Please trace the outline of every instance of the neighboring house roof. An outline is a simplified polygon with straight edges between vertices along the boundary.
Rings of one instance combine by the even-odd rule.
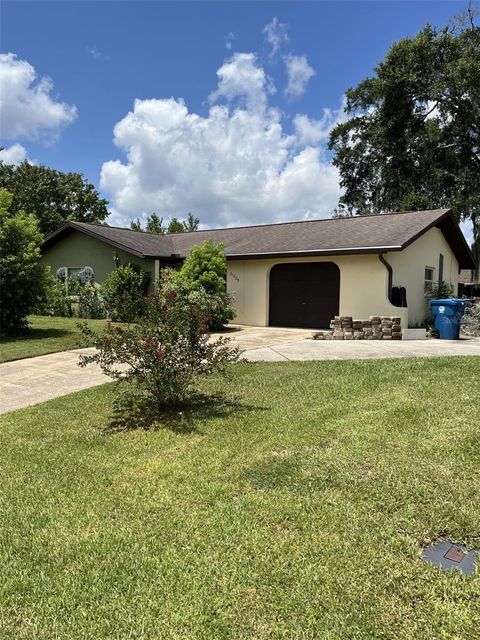
[[[464,284],[476,284],[480,283],[480,271],[475,277],[475,270],[471,269],[462,269],[459,275],[458,282]]]
[[[44,250],[51,246],[74,231],[80,231],[125,251],[141,257],[153,257],[168,260],[185,258],[192,247],[208,239],[216,243],[223,243],[227,258],[250,258],[313,255],[328,255],[354,253],[376,253],[402,250],[435,225],[442,230],[462,268],[474,268],[473,256],[458,225],[448,209],[433,210],[338,218],[206,230],[184,233],[159,235],[103,225],[78,222],[68,222],[47,237],[43,245]]]

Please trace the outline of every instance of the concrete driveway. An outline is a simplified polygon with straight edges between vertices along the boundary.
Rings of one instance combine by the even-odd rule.
[[[452,341],[429,340],[421,341],[316,341],[308,339],[312,334],[312,330],[233,326],[228,331],[212,336],[227,335],[244,353],[244,357],[251,361],[328,360],[441,356],[475,355],[480,357],[480,338],[474,338]],[[32,405],[76,391],[103,384],[109,380],[95,364],[83,369],[78,366],[79,354],[91,352],[91,349],[79,349],[0,364],[0,414]]]
[[[312,336],[312,330],[304,329],[300,329],[269,327],[257,327],[238,325],[229,325],[228,329],[224,332],[212,334],[212,337],[222,336],[226,336],[232,339],[236,346],[243,350],[266,348],[297,341],[302,341]]]
[[[397,341],[384,341],[380,340],[364,341],[331,341],[306,339],[290,341],[285,343],[249,349],[244,355],[250,361],[277,361],[369,359],[445,356],[480,356],[480,338],[466,338],[460,340],[452,341],[429,339],[425,340]]]

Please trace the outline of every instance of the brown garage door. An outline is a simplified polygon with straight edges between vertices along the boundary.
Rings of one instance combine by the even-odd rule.
[[[316,328],[328,328],[330,320],[339,313],[340,272],[336,264],[328,262],[280,264],[272,268],[270,275],[269,324],[273,326]]]

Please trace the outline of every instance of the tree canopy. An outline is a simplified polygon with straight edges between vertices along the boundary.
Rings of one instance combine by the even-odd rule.
[[[9,210],[11,214],[15,215],[22,210],[27,211],[36,217],[41,233],[47,234],[53,231],[67,220],[74,220],[86,222],[103,222],[108,214],[107,207],[108,201],[101,198],[94,186],[80,173],[64,173],[43,165],[34,165],[25,161],[17,166],[10,165],[0,162],[0,188],[6,188],[12,195],[12,202]]]
[[[166,232],[166,228],[163,224],[163,217],[159,217],[155,212],[148,216],[147,217],[146,222],[145,229],[143,229],[142,224],[139,218],[135,220],[131,221],[130,226],[132,230],[139,231],[145,231],[150,233],[154,233],[162,235]]]
[[[197,231],[199,227],[200,220],[194,216],[190,211],[187,215],[187,220],[182,222],[183,227],[183,231],[188,232]]]
[[[145,230],[142,226],[142,224],[139,218],[131,222],[130,226],[133,230],[159,234],[189,232],[198,230],[200,221],[189,212],[186,220],[180,220],[176,217],[172,217],[167,225],[163,225],[163,217],[159,217],[155,212],[148,216],[147,215]]]
[[[333,163],[339,169],[341,185],[344,191],[339,204],[339,212],[347,215],[379,213],[389,210],[417,210],[429,208],[451,208],[458,220],[471,219],[476,240],[480,233],[480,28],[474,24],[473,14],[469,14],[469,21],[440,30],[427,26],[413,38],[400,40],[391,47],[385,58],[375,69],[375,75],[364,80],[346,92],[346,121],[340,123],[331,132],[329,144],[334,153]]]

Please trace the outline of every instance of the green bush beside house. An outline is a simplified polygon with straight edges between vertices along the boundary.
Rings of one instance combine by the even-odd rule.
[[[0,328],[1,335],[14,335],[19,333],[27,327],[27,315],[31,312],[35,305],[45,297],[49,281],[49,270],[47,266],[39,263],[40,249],[43,237],[38,227],[36,217],[23,211],[12,213],[11,208],[13,195],[5,189],[0,189]]]
[[[128,264],[124,265],[118,264],[101,285],[101,291],[108,316],[113,319],[126,322],[133,322],[137,316],[142,314],[144,309],[144,305],[143,301],[149,287],[150,278],[148,274],[140,268],[134,265]]]
[[[202,245],[194,246],[190,251],[180,270],[176,272],[177,280],[192,291],[204,290],[211,296],[212,304],[209,322],[210,329],[219,330],[236,316],[233,307],[233,297],[226,292],[227,263],[223,244],[215,244],[208,240]]]
[[[102,282],[95,282],[96,276],[91,269],[89,277],[85,276],[86,268],[73,276],[68,276],[70,269],[58,268],[58,273],[66,276],[64,282],[50,277],[46,301],[38,307],[38,313],[46,315],[76,315],[81,318],[94,319],[107,317],[115,321],[133,322],[143,314],[145,305],[144,300],[148,292],[152,292],[159,287],[160,281],[152,282],[151,274],[143,269],[138,264],[129,262],[123,263],[116,251],[113,255],[114,268],[106,276]],[[227,264],[222,245],[207,241],[202,245],[193,247],[180,269],[169,269],[172,278],[176,285],[191,292],[204,291],[208,294],[210,309],[208,316],[208,329],[217,331],[234,318],[233,299],[226,291]],[[167,270],[163,269],[160,276],[162,280]]]

